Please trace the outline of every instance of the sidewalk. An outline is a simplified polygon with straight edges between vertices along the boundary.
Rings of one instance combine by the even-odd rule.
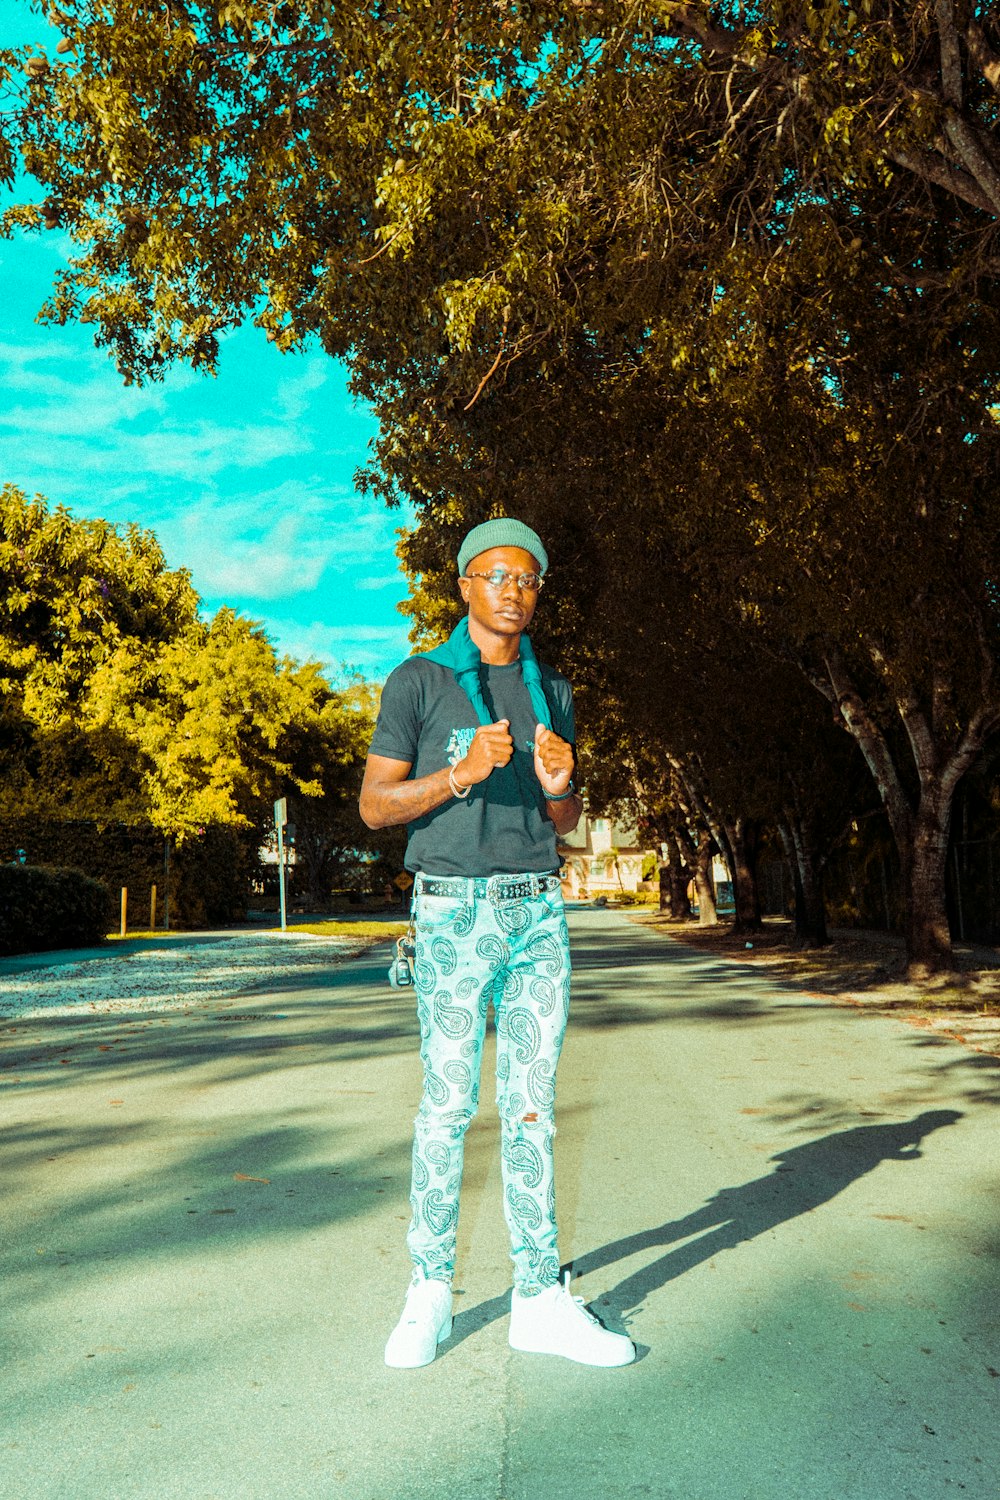
[[[405,1291],[409,1138],[420,1089],[412,995],[386,987],[387,947],[338,966],[300,972],[276,943],[272,981],[224,1002],[200,998],[189,1012],[2,1021],[0,1238],[4,1289],[0,1491],[5,1500],[612,1500],[931,1500],[951,1494],[993,1498],[1000,1459],[1000,1293],[996,1139],[1000,1062],[890,1020],[860,1015],[643,930],[611,911],[571,913],[576,969],[573,1016],[560,1071],[557,1152],[562,1251],[600,1315],[641,1345],[635,1366],[599,1372],[508,1350],[505,1313],[509,1283],[491,1083],[467,1143],[455,1333],[428,1369],[386,1371],[381,1350]]]

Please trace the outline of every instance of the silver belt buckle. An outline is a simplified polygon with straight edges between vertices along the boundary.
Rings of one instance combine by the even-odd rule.
[[[517,879],[494,877],[490,883],[490,896],[495,905],[503,900],[512,901],[538,896],[541,886],[541,879],[533,874]]]

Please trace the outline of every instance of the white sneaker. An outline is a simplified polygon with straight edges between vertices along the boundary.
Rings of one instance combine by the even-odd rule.
[[[385,1365],[395,1368],[414,1368],[429,1364],[434,1360],[438,1345],[450,1336],[452,1329],[452,1295],[449,1283],[435,1279],[421,1279],[411,1284],[407,1292],[403,1312],[385,1347]]]
[[[637,1352],[631,1340],[604,1328],[595,1316],[586,1309],[583,1298],[572,1296],[569,1290],[570,1273],[566,1272],[565,1284],[557,1284],[533,1296],[520,1295],[516,1290],[512,1293],[509,1341],[511,1347],[526,1352],[553,1354],[587,1365],[605,1367],[623,1366],[634,1361]]]

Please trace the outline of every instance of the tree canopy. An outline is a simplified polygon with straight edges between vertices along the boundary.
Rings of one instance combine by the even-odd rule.
[[[180,840],[210,824],[257,829],[269,820],[273,798],[290,794],[345,825],[338,854],[355,862],[365,842],[350,818],[375,709],[371,690],[359,683],[333,689],[316,664],[279,660],[261,627],[225,608],[205,624],[186,570],[170,570],[152,533],[85,520],[7,486],[0,497],[0,809],[5,816],[149,824]]]
[[[53,12],[65,38],[54,58],[10,56],[25,81],[7,128],[44,199],[9,211],[4,224],[66,226],[80,254],[55,287],[46,316],[90,321],[128,379],[155,378],[173,359],[212,369],[224,329],[251,317],[289,352],[312,338],[350,362],[355,390],[373,403],[382,427],[363,482],[388,502],[406,493],[420,520],[404,547],[418,628],[435,635],[453,615],[453,558],[463,529],[497,510],[518,511],[544,531],[555,564],[540,627],[655,765],[698,769],[735,826],[752,814],[751,787],[770,785],[774,816],[792,804],[794,727],[836,723],[863,755],[891,824],[910,898],[912,955],[927,967],[948,960],[942,866],[954,787],[1000,724],[996,597],[1000,545],[991,494],[997,463],[1000,28],[992,6],[972,0],[798,0],[563,4],[410,0],[341,6],[102,0]],[[772,714],[770,741],[747,704],[747,682]],[[733,794],[731,761],[756,769]]]
[[[145,378],[176,358],[212,365],[221,329],[252,315],[284,349],[317,335],[331,352],[360,357],[359,381],[412,380],[431,349],[456,399],[472,400],[484,381],[523,359],[546,359],[574,329],[646,322],[667,285],[711,299],[718,255],[736,240],[752,242],[766,262],[782,256],[785,223],[805,205],[844,200],[873,183],[887,190],[883,218],[906,212],[932,222],[943,199],[962,217],[942,265],[889,260],[893,275],[948,283],[995,277],[1000,178],[996,133],[1000,78],[1000,33],[990,5],[969,0],[800,0],[557,4],[503,0],[373,0],[344,7],[317,0],[294,6],[251,0],[69,1],[49,13],[64,35],[53,56],[22,48],[4,59],[24,80],[7,131],[44,194],[40,203],[10,210],[5,224],[64,224],[80,245],[80,262],[61,278],[49,314],[91,320],[130,378]]]

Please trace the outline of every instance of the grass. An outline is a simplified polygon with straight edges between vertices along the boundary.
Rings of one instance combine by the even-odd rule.
[[[305,934],[343,939],[377,941],[397,938],[407,931],[408,924],[405,920],[395,921],[347,921],[334,920],[305,923],[297,922],[286,930],[295,934]],[[280,930],[280,923],[262,930],[268,931]]]
[[[365,921],[320,920],[307,923],[297,922],[288,925],[287,932],[294,935],[306,934],[368,944],[397,938],[405,933],[408,925],[406,921]],[[198,935],[196,930],[189,932],[174,930],[168,933],[161,929],[154,930],[129,928],[125,941],[139,940],[193,937]],[[280,931],[280,922],[276,921],[272,924],[255,923],[249,926],[226,929],[234,936],[241,936],[247,933],[272,933]],[[108,942],[124,941],[118,930],[107,935]]]
[[[129,928],[124,938],[118,929],[108,934],[105,939],[109,942],[140,939],[144,940],[156,938],[166,938],[177,934],[167,932],[162,929],[137,929]]]

